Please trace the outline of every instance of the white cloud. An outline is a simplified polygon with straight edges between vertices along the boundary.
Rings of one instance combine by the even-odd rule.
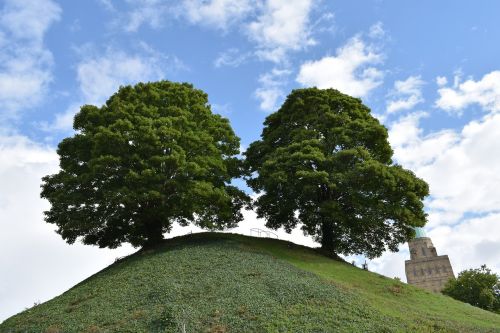
[[[496,170],[500,162],[500,155],[493,153],[500,150],[500,115],[494,115],[481,121],[472,121],[461,130],[459,143],[445,150],[432,164],[423,166],[418,173],[430,182],[433,198],[429,204],[430,208],[462,213],[468,212],[477,213],[487,213],[498,211],[500,206],[500,176]]]
[[[336,51],[336,56],[326,56],[319,60],[306,62],[301,65],[299,73],[297,77],[297,81],[304,86],[315,86],[319,88],[334,88],[344,93],[355,96],[360,97],[366,96],[370,91],[382,84],[383,72],[374,66],[382,61],[382,54],[375,51],[372,47],[367,45],[358,35],[347,42],[347,43]]]
[[[112,0],[97,0],[97,2],[101,5],[107,10],[111,11],[115,11],[116,10],[112,2]]]
[[[428,114],[420,112],[408,115],[391,124],[389,134],[389,138],[395,152],[395,159],[405,167],[411,169],[420,177],[429,183],[431,196],[426,200],[426,208],[429,214],[429,221],[426,227],[427,232],[437,248],[439,254],[448,254],[456,274],[466,268],[476,268],[485,263],[495,270],[500,272],[500,264],[497,259],[500,255],[500,208],[500,176],[496,171],[500,161],[500,157],[493,152],[500,151],[500,114],[491,114],[480,120],[471,121],[460,130],[443,130],[425,135],[419,123]],[[389,276],[397,275],[403,278],[404,273],[398,265],[395,269],[393,261],[403,264],[402,259],[408,259],[407,252],[396,255],[387,253],[373,263],[378,271]]]
[[[42,129],[49,131],[67,131],[71,130],[74,115],[79,111],[79,106],[86,104],[101,105],[121,86],[141,82],[155,81],[164,78],[167,71],[172,71],[186,68],[178,58],[163,56],[144,44],[142,46],[142,52],[130,54],[120,50],[109,49],[105,52],[86,55],[82,61],[77,65],[77,78],[81,95],[78,100],[72,103],[65,112],[56,114],[54,121],[50,124],[46,123],[41,123]]]
[[[312,6],[312,0],[297,0],[292,3],[286,0],[268,0],[263,6],[262,11],[256,20],[250,23],[247,28],[247,32],[250,38],[257,43],[257,50],[256,54],[262,59],[278,63],[286,60],[286,53],[291,50],[299,50],[316,43],[311,36],[311,32],[309,28],[309,17]]]
[[[309,30],[311,34],[316,33],[327,33],[331,35],[337,31],[337,28],[334,23],[335,19],[335,15],[334,12],[321,10],[322,9],[312,8],[318,11],[322,11],[322,14],[309,24]]]
[[[245,33],[250,40],[255,43],[254,53],[259,59],[279,63],[285,63],[289,52],[301,50],[316,43],[312,36],[313,32],[320,24],[333,20],[333,14],[329,12],[321,16],[316,23],[310,24],[310,15],[313,8],[314,0],[296,0],[291,3],[286,0],[186,0],[175,2],[156,0],[127,0],[129,8],[124,13],[116,9],[109,0],[100,0],[101,4],[115,15],[113,27],[130,32],[136,32],[143,24],[155,29],[161,28],[170,20],[185,20],[191,24],[221,30],[224,34],[232,27],[238,24],[241,32]],[[379,33],[383,31],[380,25],[373,28],[373,33]],[[223,64],[225,58],[220,58]]]
[[[61,9],[55,2],[48,0],[28,0],[22,1],[10,0],[6,0],[4,7],[1,12],[0,21],[2,28],[16,40],[24,40],[30,43],[38,44],[42,44],[44,36],[50,25],[60,19]]]
[[[269,72],[264,74],[259,77],[259,82],[261,86],[255,91],[255,95],[260,101],[260,108],[265,111],[271,112],[272,111],[276,111],[279,106],[279,104],[284,96],[283,86],[286,82],[286,78],[291,74],[291,71],[284,69],[280,69],[274,68]]]
[[[61,8],[51,0],[39,0],[22,1],[6,0],[0,12],[0,106],[3,110],[2,117],[7,119],[16,116],[18,111],[24,108],[33,107],[42,100],[52,79],[51,71],[53,62],[51,53],[43,45],[44,36],[51,25],[60,18]]]
[[[500,71],[496,70],[484,75],[482,79],[477,81],[471,79],[461,82],[460,74],[455,75],[454,79],[454,83],[452,87],[447,87],[444,82],[438,90],[439,97],[436,103],[438,107],[448,111],[460,112],[464,109],[473,104],[477,104],[485,110],[491,112],[500,112]]]
[[[217,68],[225,66],[234,67],[238,67],[246,61],[252,54],[248,52],[242,54],[238,49],[234,48],[229,49],[224,51],[220,53],[214,62],[214,66]]]
[[[80,111],[80,106],[84,103],[73,103],[67,108],[65,112],[55,114],[55,119],[51,123],[44,121],[40,123],[40,129],[47,132],[59,131],[63,132],[71,130],[73,126],[73,122],[75,114]]]
[[[378,22],[376,23],[370,27],[368,35],[371,38],[383,38],[386,34],[386,33],[383,27],[383,23],[382,22]]]
[[[439,254],[448,254],[456,274],[465,269],[474,268],[478,268],[480,265],[485,264],[496,272],[500,272],[500,262],[498,259],[500,256],[500,222],[500,214],[496,213],[492,213],[481,217],[467,219],[461,223],[453,226],[443,226],[437,227],[428,234],[441,247],[437,247]]]
[[[165,75],[160,64],[160,60],[154,56],[145,56],[128,54],[122,51],[108,50],[105,55],[100,55],[92,58],[84,59],[77,67],[77,78],[86,103],[95,104],[102,104],[112,93],[116,92],[119,86],[134,83],[160,79]]]
[[[192,24],[220,30],[225,32],[231,27],[238,23],[251,41],[255,42],[256,46],[255,54],[261,59],[279,63],[286,61],[288,51],[298,51],[315,43],[309,28],[309,18],[313,5],[313,0],[297,0],[292,3],[285,0],[259,0],[255,1],[247,0],[184,0],[175,4],[157,0],[128,0],[131,9],[126,13],[125,23],[115,22],[119,27],[124,27],[126,31],[137,31],[142,25],[146,24],[154,28],[162,27],[169,18],[185,19]],[[116,11],[107,1],[102,4]]]
[[[213,0],[209,1],[199,0],[183,0],[182,9],[185,16],[191,23],[203,25],[225,30],[230,25],[240,20],[255,10],[256,6],[255,1],[245,0]]]
[[[260,0],[257,4],[253,1],[249,0],[183,0],[178,2],[158,0],[126,0],[130,8],[126,13],[120,13],[108,0],[100,0],[103,6],[118,15],[118,19],[113,24],[129,32],[135,32],[140,29],[142,25],[147,25],[154,29],[162,28],[170,19],[181,18],[186,19],[189,23],[222,30],[227,30],[230,26],[246,17],[260,6]]]
[[[124,27],[126,31],[130,32],[134,32],[138,30],[142,24],[147,24],[153,28],[158,28],[163,25],[165,12],[169,11],[168,10],[168,6],[159,0],[127,0],[127,2],[134,5],[133,9],[128,13],[128,22]]]
[[[422,94],[422,87],[424,83],[420,76],[409,76],[406,80],[402,81],[396,81],[394,85],[394,89],[392,93],[393,99],[387,103],[387,112],[389,114],[404,110],[409,110],[413,108],[418,104],[424,101]]]
[[[211,107],[212,112],[225,116],[230,115],[228,114],[232,113],[232,108],[230,104],[229,103],[221,104],[213,103],[212,102]]]
[[[439,76],[437,77],[436,78],[436,84],[439,86],[443,86],[447,84],[448,82],[447,78],[443,76]]]
[[[390,126],[389,137],[394,149],[396,160],[406,167],[410,168],[430,184],[431,196],[427,204],[428,209],[455,213],[459,215],[467,213],[477,213],[484,214],[498,211],[500,206],[500,175],[495,171],[500,163],[500,156],[492,152],[500,151],[500,115],[491,115],[480,121],[471,121],[459,132],[452,130],[442,130],[425,136],[419,126],[420,115],[414,114],[403,118]]]
[[[460,140],[459,136],[454,130],[445,130],[436,132],[425,136],[422,129],[419,126],[419,121],[423,118],[428,117],[428,114],[424,112],[416,112],[400,118],[395,122],[391,124],[389,134],[390,142],[395,152],[394,156],[397,161],[404,166],[413,170],[418,170],[422,167],[431,164],[440,156],[453,146]]]
[[[153,29],[159,29],[165,26],[170,18],[174,18],[181,15],[183,12],[180,5],[176,4],[172,1],[158,0],[128,0],[124,1],[128,8],[124,10],[113,4],[113,0],[97,0],[101,6],[113,15],[113,19],[109,22],[109,26],[114,29],[131,33],[137,32],[142,26],[147,26]]]

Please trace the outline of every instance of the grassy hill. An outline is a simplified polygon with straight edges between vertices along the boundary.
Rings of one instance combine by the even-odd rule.
[[[500,316],[470,306],[441,295],[436,295],[323,256],[311,249],[283,241],[217,233],[202,233],[172,239],[153,250],[139,252],[123,259],[89,278],[52,300],[34,307],[10,318],[0,324],[0,332],[210,332],[214,333],[241,332],[500,332]]]

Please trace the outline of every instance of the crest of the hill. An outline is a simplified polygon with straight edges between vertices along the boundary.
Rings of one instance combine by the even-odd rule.
[[[282,241],[227,234],[204,233],[171,239],[153,249],[140,251],[119,261],[48,302],[36,306],[8,319],[0,325],[0,332],[268,332],[500,332],[500,316],[478,309],[443,296],[429,293],[374,273],[367,272],[346,263],[328,258],[311,249]]]

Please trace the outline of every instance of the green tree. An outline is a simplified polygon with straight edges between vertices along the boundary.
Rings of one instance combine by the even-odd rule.
[[[218,229],[233,227],[242,219],[241,209],[250,200],[243,192],[229,184],[233,178],[241,176],[241,162],[236,156],[239,152],[239,139],[234,133],[227,119],[211,113],[206,94],[190,85],[163,81],[122,87],[101,107],[84,105],[74,119],[75,136],[63,139],[58,147],[61,170],[56,174],[43,177],[41,196],[50,202],[52,208],[44,213],[46,222],[57,225],[57,231],[69,244],[80,238],[84,243],[113,248],[127,241],[134,246],[151,246],[162,240],[164,233],[170,231],[175,222],[183,226],[193,223],[203,228]]]
[[[465,270],[460,273],[456,279],[450,279],[442,291],[442,293],[455,299],[492,312],[500,313],[500,276],[494,273],[483,264],[480,268]]]
[[[274,229],[282,227],[289,232],[300,223],[305,233],[314,237],[325,251],[347,254],[365,254],[369,257],[379,256],[387,248],[397,252],[398,244],[414,237],[413,227],[422,226],[426,223],[426,215],[423,210],[423,198],[428,195],[428,185],[411,172],[393,163],[391,159],[393,152],[388,142],[388,131],[370,114],[370,110],[357,99],[331,89],[308,88],[292,91],[280,109],[266,118],[261,139],[251,144],[245,154],[249,177],[246,182],[254,191],[263,193],[255,201],[258,216],[267,220],[267,226]]]

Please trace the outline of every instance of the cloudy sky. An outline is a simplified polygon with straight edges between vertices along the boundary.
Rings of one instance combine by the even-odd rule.
[[[190,82],[208,93],[212,110],[229,118],[244,147],[260,136],[263,119],[278,107],[293,88],[314,86],[325,88],[331,87],[360,98],[387,127],[397,162],[410,169],[430,184],[431,196],[425,201],[429,219],[426,230],[440,254],[449,254],[455,272],[485,264],[500,273],[500,89],[499,2],[485,0],[480,3],[453,0],[404,2],[400,1],[254,0],[87,0],[83,1],[43,0],[0,0],[0,321],[40,301],[46,301],[133,250],[126,246],[112,251],[79,244],[66,245],[48,224],[44,223],[42,213],[49,205],[39,198],[40,177],[58,170],[57,142],[72,134],[72,118],[82,104],[101,104],[121,85],[164,79]],[[409,257],[405,244],[399,253],[389,253],[369,263],[370,269],[390,277],[399,276],[404,280],[404,260]],[[252,212],[245,212],[246,219],[236,231],[248,234],[251,227],[264,225]],[[297,230],[291,235],[280,233],[280,237],[310,245],[314,244]],[[172,234],[186,233],[194,228],[176,228]]]

